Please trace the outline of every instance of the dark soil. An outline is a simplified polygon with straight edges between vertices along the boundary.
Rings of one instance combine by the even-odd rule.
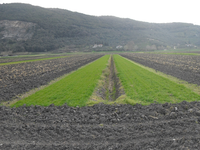
[[[32,106],[28,107],[10,108],[3,106],[0,107],[0,149],[4,150],[8,150],[12,149],[17,150],[25,149],[44,150],[59,150],[63,149],[84,150],[82,149],[93,150],[97,149],[106,150],[118,150],[160,150],[162,149],[175,150],[179,149],[184,150],[190,149],[194,150],[198,150],[200,146],[200,102],[191,102],[193,103],[184,102],[178,104],[171,104],[167,103],[163,104],[152,104],[148,106],[142,106],[138,104],[134,106],[128,105],[119,105],[113,106],[101,104],[95,105],[91,107],[73,108],[66,105],[56,107],[52,105],[48,107]]]
[[[200,56],[186,55],[177,55],[157,54],[139,53],[136,53],[132,54],[122,54],[120,55],[134,61],[143,65],[154,69],[160,71],[164,73],[178,78],[182,80],[184,80],[190,83],[200,85]]]
[[[185,51],[182,53],[200,53],[200,51]]]
[[[40,87],[41,85],[45,85],[52,80],[77,69],[82,66],[97,59],[101,57],[103,55],[83,55],[81,56],[76,56],[64,58],[57,59],[32,62],[17,64],[10,65],[0,66],[0,102],[5,101],[9,101],[11,100],[18,95],[26,92],[31,90],[32,89]]]

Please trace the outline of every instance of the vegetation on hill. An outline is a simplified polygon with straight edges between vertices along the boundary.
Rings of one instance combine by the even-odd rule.
[[[27,40],[20,40],[20,41],[10,38],[2,38],[5,27],[0,25],[0,51],[30,51],[34,52],[39,51],[49,51],[64,47],[70,51],[76,48],[76,50],[83,50],[83,48],[94,50],[96,50],[91,48],[95,44],[102,44],[107,46],[106,48],[115,47],[118,45],[122,45],[124,50],[152,50],[172,48],[176,47],[179,48],[191,47],[192,48],[200,46],[200,27],[192,24],[180,23],[159,24],[142,22],[129,19],[124,19],[115,17],[107,16],[98,17],[86,15],[79,13],[61,9],[49,9],[27,4],[14,3],[12,4],[0,4],[0,21],[5,20],[19,21],[35,23],[36,25],[33,31],[34,33],[32,38]],[[103,46],[101,49],[106,49]]]

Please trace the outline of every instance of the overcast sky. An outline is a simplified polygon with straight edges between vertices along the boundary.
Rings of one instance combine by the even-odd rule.
[[[26,3],[43,7],[50,8],[60,8],[78,12],[90,15],[98,16],[105,15],[109,15],[124,18],[128,18],[140,21],[159,23],[178,22],[192,23],[200,26],[200,0],[98,0],[100,1],[94,0],[58,0],[54,1],[36,0],[0,0],[0,3],[11,3],[15,2]]]

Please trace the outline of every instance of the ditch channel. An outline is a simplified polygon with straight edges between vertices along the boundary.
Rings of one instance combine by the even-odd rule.
[[[113,58],[112,54],[109,60],[107,69],[103,72],[104,80],[101,87],[97,90],[96,94],[104,100],[113,101],[114,101],[122,95],[125,94],[125,93],[122,87],[120,80],[117,75],[117,70],[116,70]]]

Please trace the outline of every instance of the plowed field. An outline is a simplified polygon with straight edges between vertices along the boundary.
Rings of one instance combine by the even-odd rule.
[[[56,55],[39,55],[41,56],[37,55],[39,56],[35,55],[37,56],[18,56],[4,57],[0,57],[0,64],[3,63],[15,62],[20,61],[32,60],[39,59],[44,59],[59,57],[59,56],[62,57],[64,56]]]
[[[8,101],[15,97],[19,94],[22,94],[34,88],[36,88],[46,84],[52,80],[72,71],[75,70],[80,67],[101,57],[103,55],[83,55],[81,56],[76,56],[64,58],[49,60],[40,61],[17,64],[10,65],[0,66],[0,102],[4,101]]]
[[[179,149],[184,150],[199,150],[200,144],[200,102],[184,102],[173,104],[169,103],[158,104],[155,100],[154,103],[144,107],[140,104],[130,105],[126,104],[122,105],[117,104],[107,105],[101,103],[88,107],[70,107],[65,104],[61,106],[55,106],[52,104],[46,107],[34,105],[28,106],[25,105],[15,108],[0,106],[0,149],[4,150],[8,150],[12,149],[17,150],[25,149],[38,150],[58,150],[62,149],[85,150],[108,150],[159,150],[164,149],[171,150],[175,150]],[[39,86],[43,85],[56,78],[80,67],[101,57],[103,55],[84,55],[58,59],[24,63],[12,65],[0,66],[0,101],[8,101],[17,95]],[[124,57],[128,58],[144,65],[185,80],[191,83],[200,84],[199,71],[200,61],[198,56],[150,54],[123,54]],[[120,71],[116,73],[120,78],[125,71],[127,75],[122,83],[124,85],[126,77],[130,79],[131,84],[130,88],[136,87],[137,91],[134,93],[138,94],[142,90],[147,93],[147,88],[138,89],[139,86],[148,87],[152,90],[149,95],[152,94],[154,83],[149,82],[147,86],[147,81],[152,81],[153,77],[149,76],[148,80],[144,81],[145,77],[140,73],[141,68],[137,66],[133,67],[131,63],[126,63],[122,64],[119,59],[116,68]],[[150,75],[147,70],[142,74]],[[160,86],[157,91],[159,92],[163,85]],[[114,63],[118,58],[114,56]],[[136,79],[141,81],[138,85]],[[168,90],[177,90],[177,88],[174,89],[170,88]],[[128,72],[123,70],[128,68]],[[133,93],[130,89],[129,94]],[[146,101],[144,96],[142,100]],[[136,100],[137,96],[132,99]],[[165,97],[161,100],[165,101]],[[169,94],[168,96],[174,96]],[[133,72],[136,74],[131,74]]]
[[[85,149],[93,150],[99,149],[103,150],[107,149],[130,150],[157,150],[164,149],[173,150],[181,149],[185,150],[187,149],[198,150],[200,146],[200,102],[193,102],[191,103],[183,102],[179,104],[152,104],[148,106],[134,105],[136,106],[126,105],[119,105],[113,106],[101,104],[95,105],[91,107],[73,108],[65,105],[58,107],[53,106],[45,107],[36,106],[28,107],[9,108],[5,107],[0,107],[0,149],[5,150],[15,149],[16,150],[26,149],[43,150],[49,150],[72,149],[81,150]]]
[[[132,54],[124,54],[120,55],[134,61],[143,65],[154,69],[173,76],[186,81],[190,83],[200,85],[200,56],[186,55],[175,55],[159,54],[139,53],[136,53]]]

